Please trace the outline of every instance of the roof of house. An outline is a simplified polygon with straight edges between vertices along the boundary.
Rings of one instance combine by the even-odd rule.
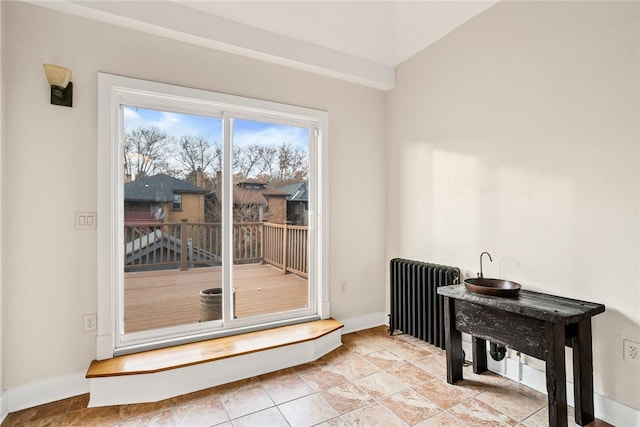
[[[265,185],[260,188],[245,188],[242,184],[248,183],[248,179],[235,185],[233,189],[233,202],[237,205],[247,205],[251,204],[256,205],[266,205],[269,203],[267,198],[272,197],[288,197],[290,193],[264,184],[262,181],[258,183]],[[221,190],[217,189],[211,194],[221,201]],[[257,182],[257,180],[252,180]]]
[[[275,187],[266,186],[266,187],[261,190],[260,190],[264,196],[269,197],[287,197],[290,195],[288,192],[284,191],[281,189],[273,188]]]
[[[292,184],[287,186],[281,187],[280,190],[287,193],[289,195],[288,200],[291,201],[308,201],[308,192],[307,183],[305,180],[304,182]]]
[[[205,194],[207,191],[186,181],[171,177],[165,174],[157,174],[157,175],[141,178],[124,184],[124,201],[173,202],[173,194]]]
[[[266,186],[267,184],[266,180],[260,179],[251,178],[247,178],[237,183],[237,185],[241,186],[245,184],[254,185],[259,185]]]
[[[245,205],[250,204],[265,205],[269,204],[267,200],[264,196],[262,190],[251,189],[247,189],[237,186],[233,190],[233,198],[234,204],[238,204]]]

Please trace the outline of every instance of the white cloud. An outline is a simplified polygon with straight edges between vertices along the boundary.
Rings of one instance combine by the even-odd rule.
[[[125,124],[129,125],[130,127],[138,127],[137,125],[133,126],[132,123],[139,123],[141,122],[141,118],[139,114],[134,109],[130,108],[124,108],[124,120]]]
[[[148,122],[151,126],[156,127],[165,132],[173,136],[178,136],[184,134],[184,130],[187,126],[183,119],[183,115],[175,113],[167,112],[161,112],[160,116],[155,120]]]
[[[133,108],[124,108],[124,121],[126,129],[135,129],[140,128],[155,127],[164,132],[172,136],[179,136],[184,134],[184,130],[187,126],[183,115],[170,112],[153,112],[150,114],[148,110],[137,110]]]
[[[308,130],[304,128],[300,128],[287,126],[268,126],[261,130],[249,129],[245,130],[241,129],[234,129],[234,145],[239,146],[244,146],[254,144],[273,146],[279,146],[284,142],[291,143],[296,148],[308,150]]]

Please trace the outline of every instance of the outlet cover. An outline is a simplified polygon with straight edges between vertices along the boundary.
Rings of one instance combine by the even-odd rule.
[[[640,363],[640,343],[635,342],[628,340],[624,340],[624,360],[631,361],[638,363]]]
[[[83,330],[84,332],[95,331],[97,328],[97,315],[95,314],[91,314],[83,316]]]

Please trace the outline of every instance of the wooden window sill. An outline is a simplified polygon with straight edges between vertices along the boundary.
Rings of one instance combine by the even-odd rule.
[[[341,323],[333,319],[326,319],[243,334],[148,351],[116,357],[91,363],[85,378],[96,378],[154,373],[200,364],[304,342],[318,339],[343,327]]]

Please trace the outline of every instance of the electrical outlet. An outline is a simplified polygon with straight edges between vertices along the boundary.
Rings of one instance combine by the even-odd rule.
[[[84,332],[95,331],[97,327],[97,318],[96,314],[91,314],[83,316],[83,330]]]
[[[640,344],[629,340],[624,340],[624,360],[640,363]]]
[[[347,282],[345,281],[341,281],[340,284],[340,291],[343,295],[344,294],[347,292]]]

